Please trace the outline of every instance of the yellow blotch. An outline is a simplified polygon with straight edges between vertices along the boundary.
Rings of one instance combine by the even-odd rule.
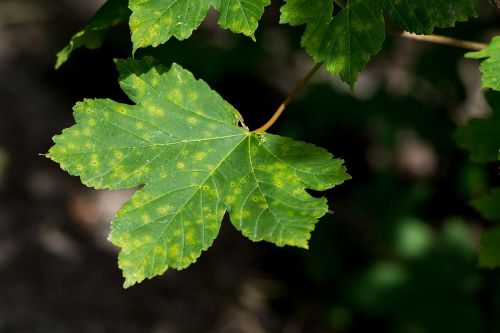
[[[154,106],[150,106],[148,109],[149,113],[155,116],[161,117],[164,116],[165,113],[164,110],[158,107]]]
[[[182,103],[184,98],[184,96],[180,90],[178,89],[173,89],[169,94],[169,96],[174,102],[178,103]]]
[[[161,214],[166,214],[170,208],[169,206],[162,206],[164,207],[160,207],[156,210]]]
[[[187,120],[189,124],[195,124],[197,123],[197,119],[193,117],[189,117]]]
[[[173,235],[178,237],[179,236],[181,235],[181,230],[180,229],[176,229],[175,231],[174,229]]]
[[[136,122],[136,128],[139,129],[143,129],[144,127],[144,123],[140,122]]]
[[[273,180],[274,185],[279,188],[283,188],[283,184],[282,180],[276,177]]]
[[[188,93],[188,97],[191,102],[193,102],[197,100],[198,100],[199,96],[197,92],[191,91],[189,92]]]
[[[179,254],[179,245],[175,244],[176,245],[171,246],[169,252],[170,254],[175,256]]]
[[[195,233],[191,230],[190,230],[186,233],[185,237],[186,243],[190,244],[194,244],[195,242]]]
[[[123,114],[127,115],[126,114],[128,113],[126,109],[122,107],[121,107],[117,109],[117,112]]]
[[[182,162],[180,162],[176,164],[176,167],[179,169],[183,169],[185,166],[186,165]]]
[[[198,152],[193,155],[193,159],[199,161],[203,160],[207,155],[207,153],[203,152]]]
[[[163,19],[164,23],[167,25],[169,25],[173,23],[173,19],[169,16],[165,16]]]
[[[147,223],[148,222],[152,221],[151,220],[151,217],[149,215],[145,214],[143,215],[142,216],[142,221]]]

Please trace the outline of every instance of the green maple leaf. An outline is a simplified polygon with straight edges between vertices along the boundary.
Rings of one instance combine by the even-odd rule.
[[[466,56],[467,58],[480,59],[487,58],[480,64],[480,69],[483,75],[482,80],[482,88],[491,88],[497,91],[500,91],[500,81],[499,77],[500,69],[500,36],[495,36],[487,47],[480,51],[467,53]]]
[[[72,175],[79,175],[83,184],[99,189],[123,189],[144,185],[118,212],[112,223],[111,241],[122,249],[119,256],[119,265],[123,271],[126,287],[164,272],[169,267],[183,269],[195,261],[212,243],[217,235],[225,212],[229,212],[232,224],[252,241],[269,241],[279,246],[290,245],[306,248],[316,221],[327,212],[326,198],[313,198],[305,189],[325,190],[341,183],[349,178],[341,159],[335,159],[326,151],[313,145],[270,134],[249,132],[242,124],[240,114],[202,81],[194,79],[191,73],[174,64],[168,69],[147,58],[141,61],[131,60],[117,62],[121,87],[135,104],[131,105],[123,104],[107,99],[87,100],[76,105],[74,115],[77,123],[53,138],[55,143],[47,155]]]
[[[254,39],[254,34],[266,6],[270,4],[270,0],[200,0],[196,1],[184,0],[130,0],[129,6],[132,11],[130,19],[130,25],[134,50],[149,46],[157,46],[166,42],[173,36],[180,40],[189,38],[194,30],[199,26],[206,16],[209,9],[213,7],[219,12],[218,24],[222,27],[237,33],[242,33]]]
[[[57,69],[67,61],[73,51],[79,48],[84,47],[91,49],[99,48],[102,44],[105,38],[108,29],[118,24],[127,20],[130,15],[130,12],[127,6],[128,4],[128,0],[108,0],[98,11],[88,24],[80,31],[73,36],[68,44],[58,53],[55,68]]]
[[[395,24],[404,29],[412,32],[430,34],[436,26],[441,27],[453,26],[456,21],[464,21],[476,14],[471,0],[439,0],[435,1],[381,0],[349,0],[344,7],[334,17],[332,14],[334,7],[331,0],[285,0],[286,3],[282,6],[280,23],[287,23],[294,26],[306,25],[301,44],[317,63],[324,62],[326,68],[334,75],[338,75],[352,87],[361,71],[372,56],[380,53],[385,37],[385,23],[383,14],[384,10]]]
[[[332,73],[338,75],[352,87],[356,80],[360,71],[364,68],[370,57],[380,52],[385,36],[385,27],[382,12],[377,1],[353,0],[334,17],[332,17],[333,5],[331,0],[287,0],[286,4],[282,6],[280,23],[288,23],[295,26],[307,24],[301,41],[302,45],[317,63],[324,62],[326,69]]]

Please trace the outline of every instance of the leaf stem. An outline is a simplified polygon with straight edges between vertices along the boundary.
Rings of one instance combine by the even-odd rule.
[[[387,30],[389,34],[415,40],[420,41],[439,44],[457,47],[475,51],[483,50],[487,45],[483,43],[477,42],[458,39],[446,36],[438,35],[419,35],[398,29],[390,27]]]
[[[271,118],[261,127],[253,131],[255,133],[261,133],[267,131],[278,119],[289,104],[301,91],[307,83],[314,75],[322,65],[322,63],[317,63],[297,85],[287,97],[281,104]]]

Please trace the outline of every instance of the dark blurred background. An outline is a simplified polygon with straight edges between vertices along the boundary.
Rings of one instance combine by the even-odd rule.
[[[187,270],[170,272],[124,291],[116,260],[117,250],[106,240],[110,221],[118,208],[130,195],[131,191],[98,191],[87,188],[42,155],[51,145],[51,137],[73,123],[71,107],[82,98],[106,97],[127,101],[119,88],[113,59],[131,55],[128,26],[114,28],[99,51],[78,50],[58,72],[53,69],[56,52],[90,19],[103,0],[0,0],[0,332],[149,332],[154,333],[195,332],[289,333],[308,332],[393,332],[397,333],[500,332],[500,272],[476,267],[480,231],[489,226],[467,203],[499,183],[498,170],[469,162],[466,152],[460,151],[453,140],[454,130],[473,116],[487,116],[491,111],[481,91],[477,61],[463,59],[464,50],[388,37],[385,50],[370,63],[353,90],[324,71],[319,73],[270,131],[320,145],[345,160],[353,180],[325,193],[335,214],[322,218],[313,234],[309,251],[250,242],[233,229],[226,219],[215,245]],[[139,51],[136,56],[153,55],[165,63],[178,62],[208,83],[241,112],[251,129],[260,126],[313,64],[299,46],[302,29],[278,25],[280,0],[268,7],[257,34],[257,43],[218,28],[214,11],[187,42],[171,41],[159,48]],[[500,15],[484,0],[477,1],[480,18],[439,33],[485,42],[500,31]]]

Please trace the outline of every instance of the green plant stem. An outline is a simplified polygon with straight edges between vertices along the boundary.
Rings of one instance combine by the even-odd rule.
[[[287,97],[281,104],[271,118],[261,127],[253,131],[255,133],[261,133],[267,131],[278,119],[289,104],[301,91],[307,83],[314,75],[322,65],[322,63],[317,63],[297,85]]]

